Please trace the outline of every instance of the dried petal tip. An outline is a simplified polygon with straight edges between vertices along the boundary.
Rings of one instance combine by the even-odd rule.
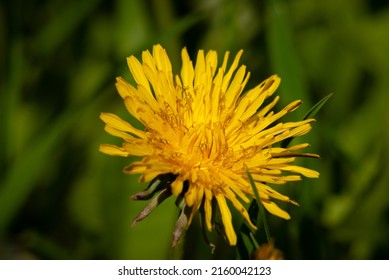
[[[171,173],[167,173],[169,174],[161,174],[154,178],[145,190],[139,192],[131,197],[131,199],[136,200],[145,200],[149,199],[156,193],[161,190],[165,188],[169,188],[171,184],[177,176]]]
[[[172,247],[174,247],[177,245],[186,229],[189,221],[189,213],[190,209],[189,207],[185,207],[181,212],[181,213],[176,223],[175,230],[174,228],[173,234]]]
[[[171,196],[171,194],[170,189],[166,189],[168,188],[164,189],[156,196],[152,199],[149,203],[141,212],[132,222],[132,227],[134,227],[138,221],[140,221],[147,217],[154,209],[166,199]]]

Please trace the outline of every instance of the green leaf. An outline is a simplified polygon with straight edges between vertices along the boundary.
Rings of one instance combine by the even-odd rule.
[[[312,107],[307,113],[304,117],[303,120],[310,119],[308,118],[313,118],[320,110],[328,100],[332,97],[333,93],[331,93],[329,94],[323,98]],[[294,138],[295,137],[291,137],[291,138],[284,139],[281,143],[281,147],[284,148],[286,148],[291,142]]]
[[[254,193],[256,201],[258,205],[259,211],[259,215],[263,223],[266,235],[268,242],[270,242],[271,238],[269,227],[267,221],[264,207],[261,202],[259,194],[254,181],[251,174],[247,168],[248,167],[245,167],[245,171],[248,177],[249,181]],[[258,227],[259,220],[258,218],[257,221],[257,225]]]
[[[9,169],[9,171],[1,184],[0,193],[0,203],[1,207],[0,216],[0,231],[7,227],[8,223],[11,221],[23,204],[34,187],[36,182],[40,176],[44,173],[45,169],[51,162],[50,158],[56,146],[62,141],[64,134],[77,119],[78,115],[76,113],[72,116],[65,114],[55,122],[53,122],[47,130],[42,132],[40,137],[39,137],[28,146],[23,153],[23,157],[20,157],[14,161],[13,165]]]
[[[307,113],[304,118],[304,120],[311,118],[313,118],[321,109],[324,105],[333,95],[333,93],[331,93],[329,94],[323,98],[312,107]]]

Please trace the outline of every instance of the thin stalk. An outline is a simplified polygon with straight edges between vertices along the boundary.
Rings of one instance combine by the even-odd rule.
[[[255,183],[253,179],[251,174],[248,169],[246,165],[245,167],[245,171],[248,177],[251,187],[252,187],[259,210],[259,216],[261,219],[262,220],[265,231],[266,237],[268,242],[270,242],[271,238],[271,236],[265,213],[265,211],[264,207],[261,202],[258,191],[255,185]]]

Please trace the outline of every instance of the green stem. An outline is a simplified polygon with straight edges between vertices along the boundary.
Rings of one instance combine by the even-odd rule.
[[[268,242],[270,242],[271,238],[271,236],[265,213],[265,211],[264,207],[261,202],[258,191],[255,185],[255,183],[253,179],[251,174],[248,169],[246,165],[245,167],[245,171],[248,177],[251,187],[252,187],[259,210],[259,215],[263,223],[263,224],[265,231],[266,237]]]

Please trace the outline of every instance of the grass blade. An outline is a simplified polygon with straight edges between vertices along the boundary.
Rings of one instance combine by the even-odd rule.
[[[313,118],[320,110],[328,100],[332,97],[333,93],[331,93],[329,94],[323,98],[312,107],[307,113],[304,117],[303,120],[310,119],[308,118]],[[291,137],[291,138],[284,139],[281,143],[281,147],[284,148],[286,148],[291,142],[294,138],[295,137]]]
[[[259,215],[263,223],[267,240],[270,242],[271,238],[270,232],[266,217],[264,207],[261,202],[258,191],[255,185],[255,183],[253,179],[251,174],[247,168],[248,167],[245,167],[245,171],[248,177],[250,184],[252,188],[258,205],[259,211]],[[258,220],[260,219],[257,219],[257,225],[259,221]]]

